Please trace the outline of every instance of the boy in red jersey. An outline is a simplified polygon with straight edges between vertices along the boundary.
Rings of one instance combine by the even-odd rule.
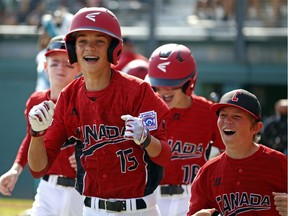
[[[172,150],[172,159],[168,166],[165,167],[164,176],[158,189],[157,203],[163,216],[183,216],[187,213],[191,184],[199,168],[208,160],[212,141],[214,146],[223,151],[224,147],[216,123],[217,119],[214,113],[210,109],[212,102],[193,93],[196,84],[197,76],[197,68],[195,60],[190,50],[186,46],[179,44],[165,44],[156,49],[152,54],[149,60],[148,80],[158,94],[169,107],[171,111],[171,115],[166,121],[167,134],[168,142]]]
[[[211,108],[218,116],[217,124],[226,148],[225,152],[215,158],[208,161],[199,171],[192,185],[189,209],[187,215],[202,215],[198,212],[205,208],[206,215],[211,215],[214,209],[224,216],[232,215],[255,216],[287,215],[287,156],[279,152],[258,143],[260,138],[259,133],[263,126],[261,119],[261,106],[256,96],[248,91],[242,89],[239,89],[228,92],[223,95],[218,104],[214,104]]]
[[[70,63],[80,65],[83,76],[75,80],[66,88],[61,93],[54,111],[53,106],[47,101],[36,106],[29,112],[29,119],[35,135],[31,140],[29,152],[29,164],[32,174],[37,177],[43,175],[58,155],[62,142],[67,139],[76,141],[77,179],[76,188],[85,198],[83,216],[102,215],[160,215],[156,202],[156,196],[154,192],[163,176],[163,167],[169,163],[171,158],[171,150],[167,142],[164,127],[164,121],[169,112],[168,107],[154,92],[150,85],[144,81],[111,68],[111,64],[117,64],[121,54],[122,42],[120,27],[117,17],[106,8],[91,7],[81,9],[74,15],[69,32],[66,36],[66,42]]]
[[[10,196],[19,177],[27,163],[28,150],[31,138],[30,131],[31,127],[28,118],[28,113],[34,105],[36,105],[46,100],[50,100],[55,103],[62,89],[75,79],[79,72],[79,67],[70,65],[65,45],[64,36],[58,36],[51,39],[49,43],[45,54],[46,58],[46,62],[44,64],[44,68],[48,75],[51,86],[49,90],[35,92],[28,98],[26,105],[25,114],[27,122],[26,136],[23,140],[13,165],[9,171],[8,171],[0,177],[0,191],[3,195]],[[63,145],[59,156],[43,178],[40,181],[31,212],[32,215],[37,215],[77,216],[82,213],[83,204],[81,203],[82,197],[75,189],[76,175],[75,164],[70,164],[74,154],[74,143],[63,142]]]

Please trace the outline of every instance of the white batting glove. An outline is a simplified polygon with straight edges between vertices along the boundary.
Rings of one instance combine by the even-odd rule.
[[[122,114],[121,119],[125,121],[125,129],[124,138],[128,140],[134,140],[135,143],[143,148],[145,148],[149,145],[151,140],[151,136],[149,131],[148,129],[141,118],[130,116],[132,115],[123,115]]]
[[[38,132],[45,131],[49,126],[51,124],[54,113],[54,109],[55,105],[52,101],[45,101],[35,106],[30,110],[30,111],[28,115],[29,116],[29,120],[31,125],[31,129],[36,132]]]

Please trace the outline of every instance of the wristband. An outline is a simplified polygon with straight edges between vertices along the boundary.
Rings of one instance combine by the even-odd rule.
[[[145,140],[144,141],[140,146],[142,149],[146,149],[149,145],[151,142],[151,135],[148,129],[146,129],[147,131],[147,136]]]
[[[46,130],[40,131],[36,132],[38,131],[34,131],[31,127],[30,131],[30,135],[33,137],[38,137],[43,136],[46,132]]]

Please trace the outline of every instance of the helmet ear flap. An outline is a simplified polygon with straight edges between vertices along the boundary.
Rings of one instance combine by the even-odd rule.
[[[70,54],[68,55],[70,64],[72,64],[76,62],[77,62],[77,56],[75,50],[75,43],[72,41],[67,41],[66,44],[67,52]]]
[[[191,85],[193,84],[192,79],[188,79],[190,80],[186,81],[182,87],[182,89],[183,93],[184,93],[189,96],[192,94],[192,90]]]
[[[65,42],[66,47],[68,55],[70,65],[71,64],[72,64],[76,62],[77,62],[77,57],[75,48],[76,38],[77,33],[73,33],[69,35],[66,35]]]
[[[122,49],[118,50],[116,48],[118,47],[119,41],[113,38],[112,39],[110,46],[109,46],[107,51],[108,61],[113,64],[116,65],[118,62],[119,56],[121,55]]]
[[[196,69],[194,73],[193,71],[193,77],[191,78],[187,81],[186,82],[182,87],[182,91],[187,95],[190,96],[193,92],[195,88],[197,79],[197,71]]]

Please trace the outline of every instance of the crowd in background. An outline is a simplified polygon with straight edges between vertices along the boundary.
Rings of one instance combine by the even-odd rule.
[[[39,26],[40,31],[39,44],[39,53],[36,58],[38,66],[38,78],[45,75],[43,68],[39,68],[45,59],[43,55],[48,41],[54,36],[67,33],[69,25],[75,11],[85,6],[89,7],[94,6],[103,6],[107,7],[107,1],[103,0],[62,0],[58,1],[54,0],[37,1],[33,0],[24,0],[20,1],[10,0],[0,0],[0,10],[3,10],[0,19],[0,24],[15,25],[34,25]],[[287,155],[287,100],[282,100],[275,104],[275,115],[266,119],[262,142],[266,145],[272,148],[282,152]],[[235,0],[195,0],[193,6],[193,14],[197,19],[210,20],[216,20],[227,21],[235,19]],[[264,14],[260,12],[267,6],[262,3],[265,1],[255,0],[247,1],[247,14],[250,19],[263,19],[267,20],[267,16],[271,18],[267,26],[280,27],[283,16],[287,16],[287,11],[283,10],[283,5],[287,4],[287,1],[277,0],[270,1],[271,11]],[[133,41],[128,38],[124,38],[124,45],[134,47]],[[38,83],[38,79],[37,86],[42,85],[43,89],[36,87],[36,91],[49,88],[49,83],[43,87],[43,83]],[[217,102],[219,98],[217,94],[211,95],[210,95],[214,102]],[[128,2],[148,3],[144,1],[131,1],[125,0]],[[148,60],[143,56],[145,63]],[[172,0],[167,1],[167,3],[172,2]],[[123,55],[125,49],[123,47]],[[147,72],[145,69],[145,76]]]
[[[60,8],[64,8],[73,14],[81,8],[85,6],[103,6],[113,11],[118,15],[120,19],[129,19],[128,17],[132,15],[128,12],[122,13],[124,17],[121,17],[121,11],[133,11],[137,14],[139,19],[139,14],[144,13],[147,15],[149,9],[148,5],[150,1],[144,0],[62,0],[58,1],[54,0],[45,0],[41,1],[33,0],[0,0],[0,25],[39,25],[41,18],[44,14],[53,14],[53,12]],[[188,11],[187,18],[187,25],[194,23],[195,19],[200,20],[219,20],[224,21],[235,20],[235,16],[236,0],[200,0],[180,1],[178,5],[172,0],[161,0],[157,3],[163,8],[172,8],[173,11],[183,11],[182,15],[185,15],[186,11]],[[258,22],[263,22],[260,25],[268,27],[280,27],[287,23],[282,21],[287,19],[287,0],[274,0],[270,1],[266,0],[246,0],[246,5],[247,9],[245,15],[246,19]],[[160,15],[168,12],[164,9],[157,12]],[[186,2],[191,2],[191,8],[187,7]],[[119,11],[119,16],[116,12]],[[133,25],[133,22],[128,24]],[[185,11],[182,9],[186,7]]]
[[[270,1],[256,0],[246,0],[245,4],[246,8],[246,18],[250,20],[259,21],[263,21],[265,26],[273,26],[277,27],[281,26],[281,20],[286,17],[287,19],[287,1],[283,0],[274,0]],[[216,19],[226,21],[235,19],[235,10],[237,2],[236,0],[198,0],[195,7],[195,13],[198,18],[203,19]]]

